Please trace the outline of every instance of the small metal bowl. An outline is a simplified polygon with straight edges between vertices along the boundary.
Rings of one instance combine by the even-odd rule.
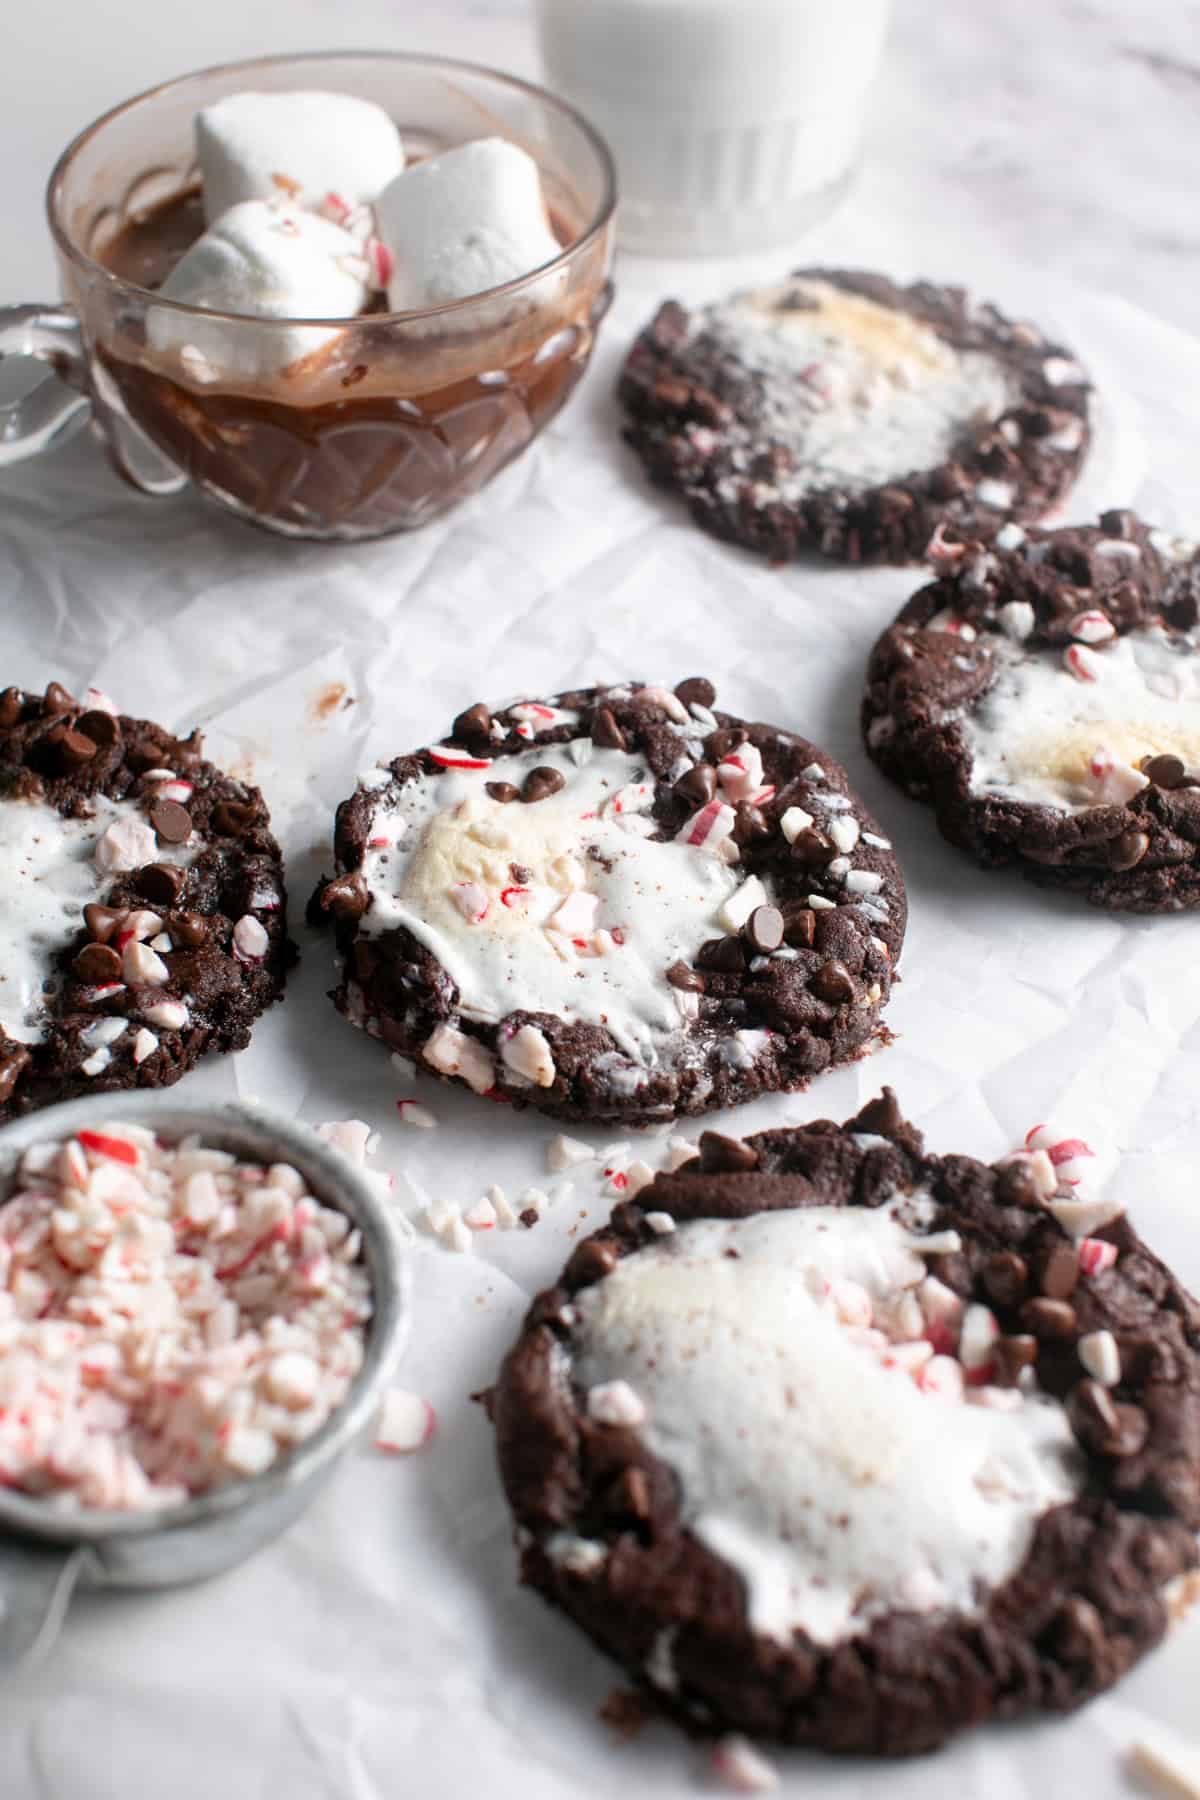
[[[0,1130],[0,1204],[11,1195],[21,1157],[30,1146],[108,1122],[144,1124],[167,1142],[198,1133],[206,1144],[259,1163],[286,1161],[298,1170],[317,1199],[345,1213],[362,1233],[362,1258],[369,1276],[373,1313],[367,1324],[364,1362],[345,1399],[321,1428],[259,1477],[237,1480],[178,1505],[137,1513],[78,1508],[71,1511],[11,1489],[0,1488],[0,1675],[49,1648],[57,1634],[74,1587],[157,1588],[203,1580],[242,1561],[288,1527],[306,1508],[344,1453],[364,1433],[397,1359],[408,1320],[407,1271],[389,1212],[343,1154],[321,1140],[311,1128],[248,1104],[187,1104],[167,1095],[140,1093],[91,1097],[42,1111]]]

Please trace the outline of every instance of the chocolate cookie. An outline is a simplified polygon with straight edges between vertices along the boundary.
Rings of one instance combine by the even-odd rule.
[[[350,1020],[431,1070],[494,1098],[530,1104],[562,1118],[648,1122],[803,1086],[810,1076],[853,1055],[876,1033],[906,924],[905,889],[890,845],[848,788],[843,770],[801,737],[712,712],[713,685],[697,677],[673,690],[632,685],[585,689],[492,712],[478,703],[459,716],[447,741],[371,771],[337,813],[335,878],[318,890],[313,911],[334,915],[345,969],[334,1001]]]
[[[0,1120],[77,1094],[171,1085],[207,1052],[244,1047],[253,1021],[280,993],[293,951],[286,937],[285,893],[279,852],[261,794],[202,760],[199,733],[181,741],[155,724],[117,714],[102,695],[78,702],[57,682],[42,697],[11,687],[0,693],[0,851],[5,873],[0,900]]]
[[[638,338],[623,369],[618,395],[630,419],[624,433],[654,481],[683,493],[697,522],[716,535],[783,561],[809,550],[855,562],[905,563],[922,559],[935,533],[956,540],[991,537],[1008,519],[1039,519],[1070,488],[1089,445],[1088,380],[1069,352],[1028,323],[1013,323],[991,305],[971,305],[962,290],[918,283],[906,288],[862,272],[806,268],[772,287],[742,293],[694,312],[668,301]]]
[[[1108,512],[1098,526],[1046,532],[1007,527],[989,550],[977,545],[942,552],[940,577],[914,595],[872,652],[862,717],[867,746],[879,766],[911,794],[932,802],[942,833],[988,867],[1016,862],[1033,881],[1083,893],[1095,906],[1144,912],[1174,911],[1200,902],[1200,546],[1149,530],[1128,512]]]
[[[1200,1502],[1200,1309],[1111,1206],[1082,1238],[1087,1213],[1042,1150],[989,1167],[964,1156],[929,1156],[887,1090],[850,1121],[765,1132],[741,1143],[706,1132],[698,1159],[658,1178],[575,1250],[558,1284],[537,1297],[488,1401],[526,1581],[569,1615],[664,1708],[694,1732],[741,1731],[828,1750],[893,1755],[930,1750],[962,1727],[1037,1709],[1069,1710],[1110,1685],[1161,1638],[1196,1566]]]

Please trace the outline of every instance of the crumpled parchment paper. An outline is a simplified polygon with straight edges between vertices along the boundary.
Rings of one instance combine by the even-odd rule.
[[[912,908],[901,982],[888,1015],[896,1044],[797,1095],[760,1102],[714,1123],[738,1132],[849,1112],[888,1080],[934,1149],[997,1156],[1050,1113],[1106,1151],[1105,1170],[1152,1244],[1200,1287],[1195,1109],[1200,1062],[1200,963],[1196,918],[1112,919],[1006,876],[981,874],[938,838],[930,815],[882,782],[859,746],[857,710],[866,651],[919,576],[811,563],[778,570],[699,535],[679,506],[652,492],[618,439],[613,380],[627,338],[664,293],[698,299],[787,265],[779,258],[737,265],[624,262],[620,295],[584,388],[535,449],[464,510],[415,534],[354,548],[296,544],[257,533],[192,499],[145,501],[121,488],[85,435],[0,483],[0,683],[100,685],[126,710],[207,732],[210,754],[263,785],[286,848],[302,967],[247,1052],[189,1076],[188,1094],[246,1094],[314,1122],[358,1115],[382,1133],[376,1166],[407,1173],[426,1195],[470,1205],[493,1180],[513,1196],[530,1184],[559,1189],[542,1162],[553,1126],[424,1082],[406,1088],[384,1052],[333,1014],[331,948],[301,925],[302,903],[327,859],[332,809],[372,759],[436,739],[465,702],[535,695],[593,679],[715,677],[723,707],[805,732],[842,759],[901,852]],[[535,1230],[490,1234],[462,1256],[417,1233],[411,1343],[400,1379],[436,1405],[440,1428],[430,1448],[405,1460],[358,1450],[300,1525],[244,1567],[201,1587],[147,1596],[82,1595],[50,1659],[4,1692],[0,1787],[7,1800],[259,1800],[406,1800],[480,1794],[491,1800],[593,1800],[634,1794],[691,1795],[708,1781],[702,1752],[662,1726],[622,1745],[594,1715],[618,1677],[574,1630],[520,1590],[485,1417],[467,1396],[490,1380],[530,1296],[608,1210],[595,1164],[576,1170]],[[1067,516],[1131,501],[1167,527],[1196,526],[1200,344],[1126,305],[1009,268],[957,268],[947,250],[894,273],[969,278],[974,290],[1063,333],[1103,384],[1100,440]],[[1192,1622],[1109,1697],[1068,1721],[977,1732],[938,1757],[892,1768],[781,1755],[782,1791],[852,1800],[1018,1800],[1082,1794],[1100,1800],[1141,1791],[1123,1768],[1127,1745],[1150,1725],[1192,1732],[1200,1683],[1200,1622]],[[435,1111],[437,1130],[403,1129],[395,1101],[408,1094]],[[630,1151],[656,1165],[665,1141],[649,1137]],[[397,1204],[414,1211],[413,1187],[400,1180]],[[614,1134],[576,1133],[603,1148]]]

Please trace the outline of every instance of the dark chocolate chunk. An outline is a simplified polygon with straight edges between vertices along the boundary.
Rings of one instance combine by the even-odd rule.
[[[121,735],[117,717],[101,709],[93,709],[84,712],[75,722],[75,729],[93,742],[100,751],[112,749]]]
[[[485,704],[478,702],[458,714],[453,722],[451,734],[452,738],[470,741],[490,737],[492,726],[492,715]]]
[[[842,1004],[852,999],[855,992],[854,980],[845,965],[837,959],[830,959],[820,966],[812,977],[811,987],[818,997],[831,1004]]]
[[[176,865],[157,863],[144,866],[137,874],[137,885],[142,896],[156,905],[169,907],[175,904],[186,882],[186,871]]]
[[[742,940],[734,933],[723,937],[705,941],[697,954],[696,961],[702,969],[725,974],[737,974],[745,971],[747,960],[746,948]]]
[[[775,906],[768,904],[757,907],[751,913],[743,929],[746,940],[752,950],[760,954],[769,954],[781,946],[784,939],[784,918],[782,912]]]
[[[711,802],[716,793],[717,781],[715,769],[708,763],[697,763],[680,777],[674,786],[674,793],[690,807],[700,809]]]
[[[677,684],[674,691],[678,699],[685,705],[690,706],[694,704],[711,710],[716,700],[716,689],[711,681],[703,677],[691,677]]]
[[[710,1131],[705,1131],[700,1135],[699,1146],[700,1166],[705,1173],[743,1173],[757,1169],[759,1161],[759,1153],[750,1143]]]
[[[240,837],[246,834],[254,824],[257,814],[253,805],[237,801],[221,801],[214,809],[211,816],[213,828],[218,834],[225,836]]]
[[[666,972],[666,979],[674,987],[682,991],[701,993],[705,991],[704,975],[680,960],[669,966]]]
[[[100,985],[120,981],[122,977],[122,959],[115,949],[102,943],[92,942],[79,952],[72,965],[74,973],[82,981],[91,985]]]
[[[1036,1297],[1025,1302],[1020,1311],[1020,1318],[1023,1328],[1040,1340],[1058,1341],[1071,1339],[1077,1333],[1077,1319],[1075,1308],[1066,1300],[1043,1297]]]
[[[591,740],[597,747],[624,750],[626,746],[626,738],[610,708],[602,706],[596,708],[593,715],[590,734]]]
[[[365,913],[369,905],[370,896],[365,879],[360,871],[355,871],[329,881],[321,891],[320,905],[324,911],[333,913],[338,918],[356,920]]]
[[[983,1266],[982,1279],[987,1294],[998,1306],[1013,1307],[1026,1296],[1028,1285],[1028,1267],[1023,1257],[1013,1251],[1000,1251],[990,1256]]]
[[[533,804],[541,801],[560,791],[565,784],[565,779],[561,771],[550,765],[539,765],[529,772],[524,781],[521,792],[521,800],[527,804]]]
[[[73,773],[94,758],[97,752],[97,745],[87,736],[65,724],[54,726],[46,735],[45,743],[51,751],[58,771],[63,774]]]
[[[185,843],[192,833],[192,818],[185,807],[173,800],[161,800],[154,805],[150,814],[150,821],[160,842],[170,845]]]

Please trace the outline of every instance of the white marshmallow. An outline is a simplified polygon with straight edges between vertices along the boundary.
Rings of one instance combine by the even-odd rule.
[[[275,207],[259,199],[232,206],[186,253],[162,285],[161,296],[197,307],[262,319],[351,318],[362,310],[369,296],[369,272],[356,241],[340,227],[296,207]],[[293,326],[267,333],[179,315],[164,308],[150,308],[147,330],[152,349],[176,352],[193,371],[200,363],[210,365],[215,373],[235,372],[250,376],[268,375],[315,353],[339,334],[329,327]]]
[[[385,111],[371,102],[343,94],[316,91],[276,93],[244,92],[232,95],[198,112],[195,121],[196,150],[202,176],[206,220],[212,225],[233,205],[252,199],[286,199],[315,210],[332,192],[352,207],[372,200],[404,169],[404,153],[397,127]]]
[[[560,253],[561,247],[550,226],[536,161],[523,150],[501,138],[478,139],[408,168],[381,192],[376,203],[378,234],[395,259],[388,291],[390,307],[398,311],[443,304],[475,295],[537,270]]]

